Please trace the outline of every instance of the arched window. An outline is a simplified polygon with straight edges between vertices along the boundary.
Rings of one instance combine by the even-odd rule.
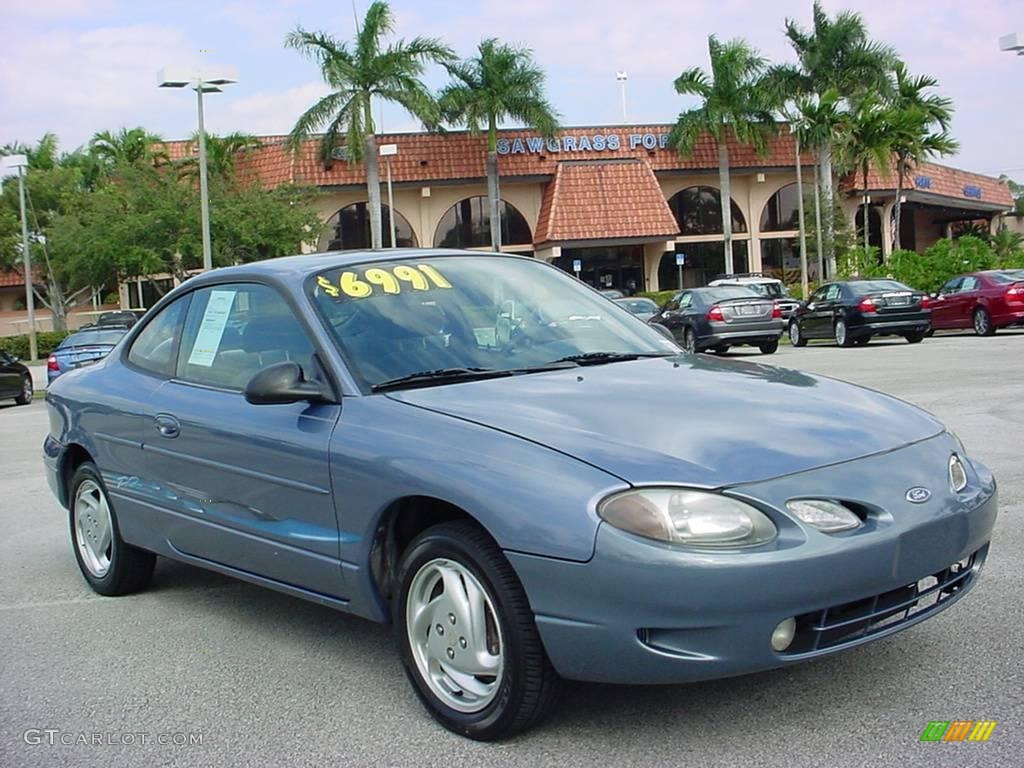
[[[329,219],[327,233],[321,238],[321,251],[365,249],[371,247],[370,222],[368,205],[365,201],[351,204],[341,209]],[[395,212],[396,239],[398,247],[414,247],[418,245],[415,235],[407,219],[401,213]],[[382,230],[383,247],[391,247],[390,222],[391,212],[387,205],[381,205]]]
[[[679,225],[682,235],[721,235],[723,231],[722,225],[720,193],[718,189],[706,186],[694,186],[682,190],[670,198],[669,205]],[[732,229],[733,233],[745,233],[747,229],[745,219],[735,202],[731,200]]]
[[[761,232],[790,231],[799,229],[799,203],[798,188],[796,183],[791,183],[778,190],[769,200],[762,212],[760,223]]]
[[[434,247],[461,248],[484,247],[491,245],[489,209],[488,198],[483,196],[462,199],[449,209],[440,220],[434,236]],[[503,245],[531,245],[532,237],[527,221],[515,207],[502,200],[499,204],[499,213],[501,225],[501,241]]]

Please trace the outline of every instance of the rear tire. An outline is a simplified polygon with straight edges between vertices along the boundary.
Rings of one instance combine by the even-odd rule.
[[[908,343],[913,344],[919,343],[924,339],[926,335],[926,331],[919,331],[917,332],[905,334],[905,337]]]
[[[801,327],[798,321],[792,320],[789,325],[789,338],[793,347],[803,347],[807,345],[807,339],[803,336]]]
[[[69,510],[69,522],[73,551],[83,576],[93,590],[104,596],[122,596],[142,590],[150,583],[155,564],[156,555],[129,545],[121,538],[116,515],[96,466],[91,462],[83,462],[72,477]]]
[[[32,402],[34,396],[33,383],[30,375],[24,375],[22,382],[22,391],[20,395],[14,399],[18,405],[26,405]]]
[[[858,338],[853,341],[856,346],[864,346],[868,344],[871,339],[871,335],[866,335]]]
[[[767,355],[774,354],[777,350],[779,346],[779,340],[775,340],[770,342],[760,344],[759,347],[761,353]]]
[[[981,336],[991,336],[995,334],[996,329],[992,322],[991,316],[985,308],[979,307],[974,310],[973,317],[973,325],[976,335]]]
[[[527,596],[510,564],[492,538],[473,522],[455,521],[432,526],[414,539],[403,555],[398,570],[398,586],[392,608],[396,636],[405,671],[418,697],[437,721],[452,732],[477,740],[490,741],[505,738],[531,727],[548,715],[555,701],[560,679],[547,658]]]
[[[853,340],[849,334],[846,322],[843,318],[839,318],[835,321],[834,330],[834,337],[837,345],[845,348],[853,345]]]

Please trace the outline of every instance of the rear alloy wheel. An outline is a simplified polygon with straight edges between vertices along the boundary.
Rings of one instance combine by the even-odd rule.
[[[392,607],[396,636],[405,669],[416,693],[433,716],[447,729],[472,739],[489,741],[506,738],[544,719],[554,702],[559,680],[546,655],[527,596],[507,559],[487,533],[470,521],[455,521],[431,527],[412,540],[398,567],[398,587]]]
[[[690,353],[697,353],[696,344],[696,338],[695,333],[692,328],[686,328],[684,332],[683,345],[684,350]]]
[[[120,536],[117,519],[95,465],[86,461],[78,467],[72,480],[69,510],[70,531],[75,556],[83,576],[93,590],[102,595],[115,596],[129,594],[145,588],[151,579],[155,563],[155,555],[127,544]]]
[[[22,390],[20,395],[15,398],[15,402],[19,405],[26,405],[32,402],[34,394],[33,383],[30,375],[24,375],[22,383]]]
[[[789,325],[789,337],[791,344],[795,347],[803,347],[807,345],[807,340],[803,335],[799,322],[795,320],[792,320]]]
[[[775,340],[770,342],[760,344],[759,347],[761,353],[767,355],[774,354],[777,350],[779,346],[779,340]]]
[[[846,322],[842,317],[836,320],[834,328],[834,337],[837,345],[841,347],[849,347],[853,345],[853,340],[849,335]]]
[[[987,310],[982,307],[977,307],[973,314],[973,325],[975,332],[978,336],[992,336],[996,331],[990,315]]]
[[[927,333],[926,331],[919,331],[911,333],[905,334],[905,337],[908,343],[912,344],[916,344],[921,342],[925,337]]]

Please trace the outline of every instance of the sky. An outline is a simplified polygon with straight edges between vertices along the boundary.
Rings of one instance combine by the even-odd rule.
[[[347,39],[355,33],[354,11],[364,12],[370,0],[236,0],[3,0],[0,16],[0,145],[17,140],[32,144],[47,130],[55,133],[66,151],[85,143],[94,132],[141,125],[166,139],[185,138],[195,130],[196,111],[192,91],[157,89],[157,71],[164,67],[201,66],[208,72],[227,66],[237,72],[239,82],[204,100],[208,132],[242,131],[259,135],[287,133],[300,113],[326,92],[314,63],[282,45],[285,34],[298,26]],[[809,27],[812,0],[707,0],[613,0],[476,0],[393,0],[397,37],[439,36],[463,56],[471,55],[480,39],[492,36],[530,48],[547,74],[547,92],[565,125],[612,125],[623,121],[617,70],[627,71],[627,118],[632,123],[666,123],[695,102],[674,93],[672,81],[686,67],[708,67],[707,36],[744,38],[774,62],[795,61],[782,30],[787,16]],[[959,155],[941,162],[975,171],[1024,179],[1024,57],[999,51],[998,37],[1016,31],[1024,38],[1024,1],[1012,0],[824,0],[829,13],[847,9],[861,13],[873,37],[896,48],[913,73],[933,75],[957,109],[951,130],[961,144]],[[414,131],[421,127],[398,108],[383,107],[382,118],[385,131]],[[432,69],[426,79],[433,88],[446,82],[442,70]]]

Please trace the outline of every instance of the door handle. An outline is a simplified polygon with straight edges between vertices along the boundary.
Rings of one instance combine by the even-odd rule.
[[[158,433],[162,436],[168,438],[176,438],[180,433],[180,424],[174,416],[167,414],[158,414],[154,420],[154,425]]]

